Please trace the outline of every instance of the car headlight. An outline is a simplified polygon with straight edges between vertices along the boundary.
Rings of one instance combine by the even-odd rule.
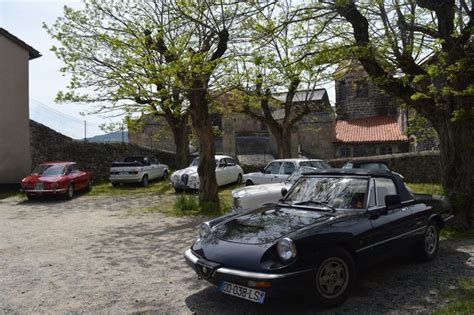
[[[211,231],[211,228],[208,222],[203,222],[200,227],[199,234],[200,239],[203,239],[209,235]]]
[[[289,261],[295,257],[296,257],[296,246],[295,246],[293,241],[289,238],[284,238],[278,242],[277,245],[277,251],[280,258],[285,262]]]
[[[233,204],[235,209],[239,209],[242,208],[242,202],[241,197],[234,197],[233,200]]]
[[[198,178],[194,175],[193,174],[190,178],[190,181],[196,181],[197,179]]]

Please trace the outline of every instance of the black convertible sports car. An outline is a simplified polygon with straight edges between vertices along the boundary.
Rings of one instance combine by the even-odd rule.
[[[429,195],[414,195],[408,190],[400,177],[389,172],[353,169],[347,170],[336,170],[332,169],[306,174],[287,192],[285,197],[277,206],[269,206],[247,212],[235,212],[204,223],[194,244],[184,254],[186,260],[199,276],[218,286],[221,292],[263,304],[267,296],[289,293],[312,294],[319,304],[334,305],[344,302],[356,280],[358,267],[367,266],[401,250],[413,250],[417,257],[426,261],[431,260],[437,252],[439,231],[453,220],[449,205],[443,198]]]

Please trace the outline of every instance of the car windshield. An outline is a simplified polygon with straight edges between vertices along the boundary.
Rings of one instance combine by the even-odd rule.
[[[337,177],[306,177],[299,180],[293,187],[289,194],[285,199],[284,203],[295,205],[315,206],[317,208],[325,206],[332,209],[364,209],[368,182],[368,178]]]
[[[300,167],[304,166],[305,167],[310,167],[322,169],[329,169],[331,168],[330,165],[323,161],[315,161],[309,160],[311,161],[303,161],[299,163]]]
[[[292,184],[296,183],[301,176],[305,173],[309,173],[311,172],[318,171],[318,168],[310,167],[300,167],[286,180]]]
[[[198,158],[194,158],[190,166],[196,166],[196,168],[199,164],[199,158],[197,157]],[[215,159],[216,166],[220,165],[219,164],[219,160],[217,159]]]
[[[65,166],[61,165],[38,165],[31,173],[36,174],[44,176],[54,176],[61,175],[65,173]]]
[[[146,164],[145,161],[144,157],[126,157],[124,160],[124,162],[129,163],[134,162],[138,162],[142,164]]]

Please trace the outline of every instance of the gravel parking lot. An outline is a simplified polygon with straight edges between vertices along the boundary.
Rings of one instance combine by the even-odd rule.
[[[70,201],[49,200],[31,201],[17,197],[0,200],[0,313],[139,313],[180,314],[195,313],[200,314],[221,313],[313,313],[317,311],[324,313],[429,313],[448,301],[442,292],[456,288],[459,277],[474,277],[474,240],[454,241],[442,241],[438,257],[433,262],[425,264],[415,263],[408,257],[393,260],[375,267],[360,276],[358,286],[348,301],[338,308],[323,310],[297,299],[270,300],[262,306],[218,293],[216,288],[197,278],[184,262],[182,254],[193,241],[202,218],[190,217],[175,218],[158,213],[147,213],[140,210],[163,201],[159,195],[140,194],[121,196],[94,196],[82,195]]]

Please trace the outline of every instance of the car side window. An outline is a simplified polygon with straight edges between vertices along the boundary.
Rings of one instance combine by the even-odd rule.
[[[265,169],[265,174],[278,174],[280,173],[280,169],[282,164],[282,162],[271,162]]]
[[[291,175],[296,169],[295,164],[292,162],[285,162],[283,168],[283,174],[287,175]]]
[[[68,173],[77,173],[79,172],[78,168],[76,164],[71,164],[68,169]]]
[[[225,159],[227,166],[235,166],[236,164],[234,160],[235,159],[229,158],[227,158]]]
[[[385,196],[397,194],[397,192],[396,187],[392,179],[387,178],[375,178],[376,194],[377,206],[385,206]]]

